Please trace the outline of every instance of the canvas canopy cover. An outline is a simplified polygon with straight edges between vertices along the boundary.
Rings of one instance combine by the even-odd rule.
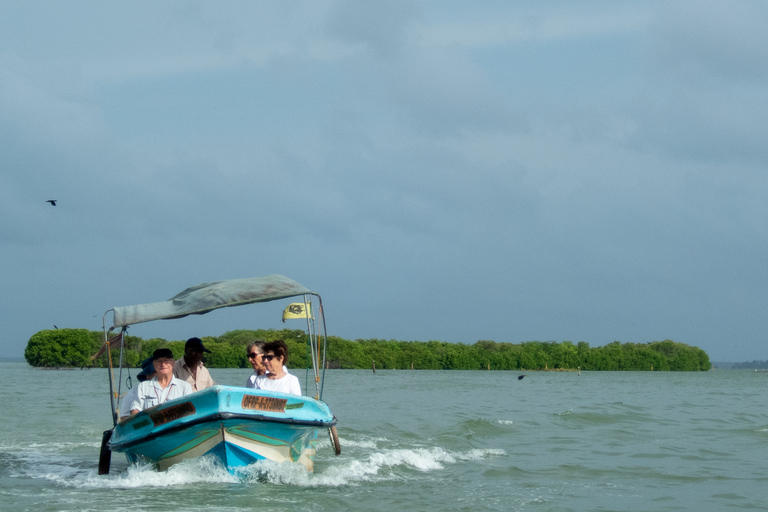
[[[180,318],[193,314],[204,314],[215,309],[259,302],[264,302],[313,293],[302,285],[282,275],[274,274],[269,276],[209,282],[188,288],[166,301],[113,308],[114,314],[114,327],[122,327],[155,320]]]

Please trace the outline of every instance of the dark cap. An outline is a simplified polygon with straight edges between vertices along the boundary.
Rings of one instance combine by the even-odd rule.
[[[169,358],[174,359],[174,357],[172,351],[168,348],[161,348],[154,351],[152,358],[153,361],[160,358]]]
[[[191,347],[196,348],[205,352],[210,353],[211,351],[205,348],[203,344],[201,339],[196,337],[188,339],[185,346],[185,350]]]
[[[149,379],[149,376],[156,372],[153,365],[153,356],[144,360],[141,364],[142,371],[137,374],[137,379],[141,382]]]

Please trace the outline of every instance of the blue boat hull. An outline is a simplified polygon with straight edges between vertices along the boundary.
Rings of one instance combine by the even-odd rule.
[[[299,462],[312,472],[318,439],[318,432],[333,427],[337,422],[325,403],[308,397],[232,386],[216,386],[143,411],[120,423],[115,427],[109,445],[110,450],[125,453],[130,461],[154,463],[161,471],[185,459],[211,455],[230,471],[265,459],[277,462]]]

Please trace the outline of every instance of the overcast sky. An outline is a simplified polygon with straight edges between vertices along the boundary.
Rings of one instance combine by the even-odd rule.
[[[162,301],[200,282],[280,273],[323,295],[330,334],[343,337],[462,342],[586,341],[593,347],[617,341],[640,343],[669,339],[703,348],[714,362],[768,359],[768,227],[768,4],[761,1],[584,1],[452,2],[448,1],[278,2],[133,1],[0,2],[0,357],[20,357],[31,334],[55,326],[100,330],[102,313],[113,306]],[[171,339],[220,334],[233,329],[300,327],[279,322],[281,305],[231,309],[184,321],[163,321],[131,327],[130,334]]]

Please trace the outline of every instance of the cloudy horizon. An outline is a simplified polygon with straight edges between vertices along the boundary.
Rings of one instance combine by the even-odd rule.
[[[758,1],[710,2],[404,2],[92,2],[6,3],[0,7],[0,208],[3,332],[0,357],[20,357],[31,334],[54,326],[100,329],[102,313],[110,307],[165,300],[195,283],[281,273],[322,294],[331,334],[345,338],[462,342],[585,341],[595,347],[614,341],[642,343],[667,339],[703,348],[713,361],[766,360],[766,194],[768,190],[768,6]],[[215,312],[180,325],[163,321],[132,328],[132,335],[173,339],[220,334],[233,329],[282,328],[278,315],[249,312]]]

